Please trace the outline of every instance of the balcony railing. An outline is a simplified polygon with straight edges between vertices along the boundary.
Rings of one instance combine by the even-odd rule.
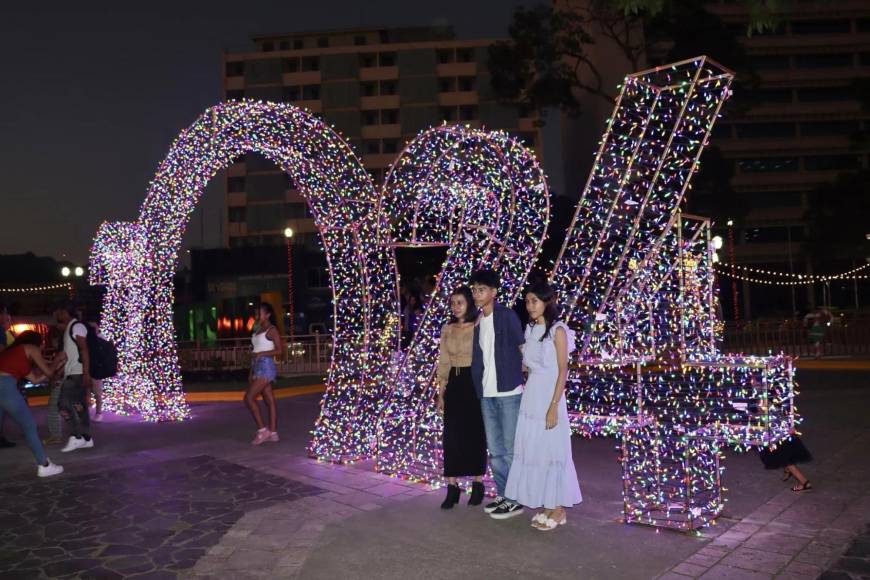
[[[251,367],[252,349],[249,337],[238,339],[220,339],[206,345],[197,345],[191,342],[179,342],[179,356],[182,372],[217,372],[245,370]],[[284,337],[288,355],[276,360],[279,376],[297,376],[323,374],[328,370],[332,354],[332,335],[316,333],[309,335],[296,335],[291,343],[288,336]]]

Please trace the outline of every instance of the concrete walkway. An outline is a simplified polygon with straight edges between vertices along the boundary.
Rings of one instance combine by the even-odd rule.
[[[530,528],[527,514],[507,521],[496,521],[462,503],[449,512],[438,509],[443,491],[380,476],[367,465],[339,466],[319,463],[304,456],[304,447],[319,405],[317,393],[280,400],[280,443],[251,448],[253,425],[241,403],[195,403],[193,421],[175,424],[146,424],[117,416],[94,426],[95,449],[61,455],[55,448],[49,454],[68,471],[56,479],[35,480],[31,457],[24,447],[0,451],[0,574],[2,578],[364,578],[725,578],[813,578],[832,565],[870,519],[870,471],[867,373],[802,371],[800,408],[805,417],[804,440],[817,459],[806,470],[817,490],[799,497],[780,481],[780,472],[765,472],[755,454],[730,455],[725,459],[728,506],[718,524],[694,536],[621,524],[620,472],[613,439],[574,440],[574,451],[585,502],[570,511],[568,525],[546,534]],[[44,410],[35,409],[39,423]]]

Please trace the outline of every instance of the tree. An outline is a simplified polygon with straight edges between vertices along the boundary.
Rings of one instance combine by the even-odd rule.
[[[581,113],[578,96],[584,92],[612,102],[614,95],[603,84],[599,66],[608,64],[595,62],[588,54],[588,47],[593,41],[593,32],[610,40],[619,48],[634,70],[641,68],[645,56],[653,53],[655,48],[666,47],[666,62],[706,54],[739,72],[739,77],[755,83],[755,77],[740,43],[715,15],[707,11],[699,0],[595,0],[575,4],[570,0],[561,3],[541,5],[532,8],[518,7],[509,28],[509,40],[496,43],[489,49],[492,88],[497,98],[520,108],[542,111],[552,107],[575,116]],[[776,11],[786,0],[746,0],[753,18],[746,34],[773,29],[777,24]]]

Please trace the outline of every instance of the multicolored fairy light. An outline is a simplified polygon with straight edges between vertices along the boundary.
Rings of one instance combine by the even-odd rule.
[[[435,483],[441,481],[441,435],[443,423],[433,404],[436,391],[435,375],[440,331],[449,318],[449,297],[455,288],[467,283],[472,271],[485,266],[499,272],[502,282],[499,299],[510,305],[516,299],[542,244],[549,218],[549,196],[545,177],[532,152],[503,132],[490,132],[458,126],[443,126],[422,132],[399,156],[385,182],[379,212],[391,218],[389,234],[393,248],[445,246],[448,250],[432,296],[413,341],[388,378],[392,389],[379,422],[377,468],[384,473]]]
[[[392,347],[376,340],[396,310],[395,264],[388,243],[381,243],[377,211],[378,197],[366,171],[345,141],[313,114],[289,105],[246,100],[226,102],[208,110],[177,138],[151,184],[137,222],[102,224],[91,253],[91,283],[107,285],[104,315],[106,334],[119,345],[119,376],[107,382],[106,408],[123,413],[138,413],[148,420],[180,420],[191,415],[183,394],[172,323],[172,281],[183,232],[206,184],[220,170],[245,153],[258,152],[273,161],[287,173],[310,206],[327,255],[334,292],[335,327],[333,357],[319,419],[315,425],[311,451],[322,457],[341,458],[371,455],[385,372]]]
[[[572,362],[568,394],[573,430],[586,435],[621,435],[625,521],[689,530],[709,524],[721,511],[724,501],[721,488],[721,447],[775,446],[795,429],[794,389],[791,362],[787,357],[747,358],[722,355],[718,348],[721,324],[718,318],[709,220],[682,214],[679,209],[724,100],[728,97],[733,74],[704,56],[627,76],[551,279],[559,289],[567,322],[577,329],[580,346]]]

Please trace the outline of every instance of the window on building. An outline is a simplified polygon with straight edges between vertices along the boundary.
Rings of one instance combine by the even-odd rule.
[[[301,71],[301,59],[297,57],[295,58],[286,58],[282,59],[282,71],[285,73],[293,73]]]
[[[296,101],[301,100],[302,96],[301,87],[299,86],[284,86],[283,89],[283,99],[286,101]]]
[[[226,92],[226,100],[240,100],[244,98],[244,90],[230,90]]]
[[[227,178],[227,191],[232,193],[245,192],[246,182],[245,177],[241,176],[236,176]]]
[[[274,51],[274,43],[271,41],[264,41],[262,45],[262,51],[265,52],[270,52]]]
[[[791,22],[791,33],[795,35],[830,34],[835,34],[850,33],[851,30],[850,21],[846,19],[839,19],[837,20],[804,20],[806,21],[796,20]]]
[[[744,240],[748,243],[777,243],[798,242],[804,240],[804,228],[801,226],[772,226],[770,227],[763,227],[747,228],[744,232]]]
[[[776,55],[754,55],[749,58],[753,67],[759,70],[768,70],[787,69],[790,65],[788,56]]]
[[[329,39],[326,37],[320,37],[322,38],[318,38],[317,45],[320,48],[327,48],[329,45]]]
[[[304,47],[304,43],[303,39],[294,39],[293,42],[293,48],[297,50],[301,49]]]
[[[305,85],[302,89],[302,100],[320,100],[320,85]]]
[[[364,150],[366,154],[380,154],[380,140],[376,139],[365,139],[363,143]]]
[[[233,158],[231,162],[232,164],[239,163],[245,163],[247,157],[243,154],[237,157]]]
[[[822,156],[808,156],[804,158],[804,168],[808,171],[825,171],[848,170],[860,168],[860,158],[854,155],[824,155]]]
[[[827,136],[836,135],[849,136],[859,131],[860,127],[858,121],[831,121],[825,122],[800,123],[801,136]]]
[[[366,45],[366,37],[362,35],[358,35],[354,37],[354,44],[358,46]]]
[[[360,68],[371,68],[377,66],[377,53],[361,53],[360,56]]]
[[[307,203],[284,203],[284,219],[299,219],[307,217]]]
[[[397,94],[398,89],[396,81],[392,80],[381,80],[380,83],[380,95],[393,95]]]
[[[377,81],[370,81],[361,83],[361,88],[362,96],[366,97],[370,97],[377,96],[378,92],[378,85]]]
[[[758,138],[762,139],[769,138],[773,138],[794,137],[796,133],[796,125],[792,123],[735,123],[737,137],[751,139]]]
[[[291,49],[290,48],[290,41],[286,40],[283,40],[279,42],[279,50],[283,51]]]
[[[229,244],[231,248],[237,248],[245,246],[245,237],[234,236],[229,238]]]
[[[865,33],[870,32],[870,18],[860,18],[856,20],[856,28],[857,32],[861,33]]]
[[[720,121],[714,125],[712,132],[712,139],[727,139],[732,138],[732,125],[728,123],[723,123]]]
[[[384,139],[382,145],[382,152],[385,154],[394,154],[398,152],[399,146],[399,141],[396,139]]]
[[[369,110],[362,112],[362,125],[375,125],[379,124],[379,115],[377,110],[373,111]]]
[[[307,271],[307,284],[308,288],[326,288],[330,287],[329,271],[325,268],[321,267],[319,268],[309,268]]]
[[[457,62],[463,63],[474,62],[474,50],[471,48],[459,48],[456,52],[456,58]]]
[[[847,68],[852,66],[853,62],[852,54],[847,53],[837,53],[833,54],[818,54],[796,55],[794,58],[796,68],[803,69],[832,68]]]
[[[766,191],[762,192],[752,192],[744,194],[750,201],[752,207],[765,208],[792,207],[800,207],[802,204],[803,192],[799,191]]]
[[[524,146],[531,148],[535,148],[535,133],[529,132],[523,132],[519,134],[520,139]]]
[[[380,67],[389,67],[396,66],[396,54],[393,52],[383,52],[379,54],[378,63]]]
[[[381,111],[381,124],[395,124],[399,123],[399,113],[398,109],[386,109]]]
[[[373,182],[377,184],[381,183],[384,174],[382,168],[367,168],[367,172],[368,172]]]
[[[441,49],[437,51],[437,62],[440,64],[447,64],[455,61],[455,53],[454,49]]]
[[[231,61],[225,63],[225,73],[227,77],[244,76],[244,61]]]
[[[441,107],[440,113],[442,120],[450,122],[458,120],[458,107]]]
[[[472,105],[463,105],[459,107],[459,119],[463,121],[468,121],[473,120],[477,118],[477,107]]]
[[[770,158],[746,159],[741,159],[737,161],[737,166],[742,173],[779,172],[784,172],[797,171],[799,166],[798,157],[772,157]]]
[[[870,66],[870,52],[859,53],[859,66],[866,67]]]
[[[855,98],[853,91],[848,86],[835,86],[833,87],[823,87],[801,88],[796,90],[797,98],[799,102],[833,102],[851,100]]]
[[[301,58],[302,70],[307,72],[310,71],[319,71],[319,58],[315,56]]]
[[[243,207],[228,207],[228,221],[231,223],[244,223],[246,219],[246,207],[242,206]]]
[[[792,89],[761,89],[752,92],[752,98],[756,103],[763,104],[773,104],[788,103],[792,102]]]
[[[439,92],[445,93],[450,92],[454,92],[456,89],[456,77],[443,77],[438,79],[439,88]]]
[[[470,92],[475,90],[475,77],[471,76],[466,77],[458,77],[458,90],[461,92]]]

